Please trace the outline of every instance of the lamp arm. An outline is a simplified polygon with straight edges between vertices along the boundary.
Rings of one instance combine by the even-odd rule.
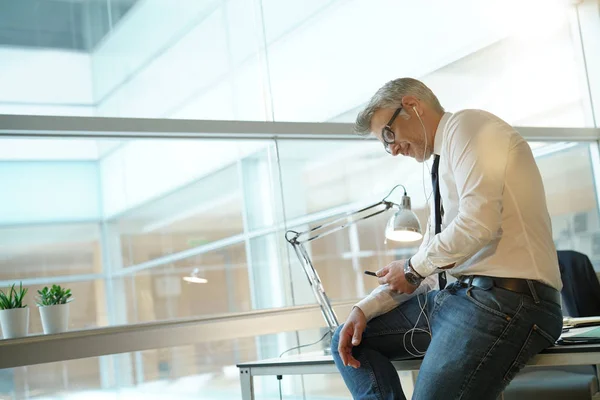
[[[286,240],[291,244],[298,243],[305,243],[328,235],[343,229],[348,226],[380,214],[387,211],[395,206],[399,207],[396,203],[384,200],[356,211],[347,213],[340,217],[332,221],[322,224],[303,232],[297,232],[292,230],[288,230],[285,235]],[[314,233],[337,224],[341,221],[345,221],[350,217],[383,205],[385,207],[380,210],[375,211],[360,218],[354,219],[343,224],[334,227],[321,233]]]
[[[406,195],[406,190],[403,185],[396,185],[384,199],[376,203],[353,212],[349,212],[338,218],[330,222],[324,223],[306,231],[302,232],[297,232],[292,230],[288,230],[285,235],[285,239],[291,244],[307,277],[316,299],[319,304],[321,311],[331,333],[333,333],[339,325],[337,317],[307,250],[303,244],[338,231],[358,222],[367,219],[385,212],[394,207],[400,208],[404,207],[397,204],[386,200],[397,187],[404,188],[403,204],[404,206]],[[351,218],[358,214],[364,213],[371,210],[371,212],[359,218],[353,219]],[[339,226],[340,221],[344,222]],[[375,210],[382,206],[380,210]]]

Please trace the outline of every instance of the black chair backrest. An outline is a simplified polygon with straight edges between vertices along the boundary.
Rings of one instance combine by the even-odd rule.
[[[564,307],[567,315],[573,317],[577,317],[600,316],[600,285],[592,264],[588,257],[584,254],[574,251],[569,250],[565,251],[557,251],[563,288],[561,293]]]

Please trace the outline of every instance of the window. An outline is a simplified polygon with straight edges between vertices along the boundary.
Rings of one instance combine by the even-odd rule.
[[[585,5],[576,5],[561,0],[491,1],[462,0],[449,4],[442,0],[425,3],[407,3],[390,0],[340,2],[325,0],[284,3],[272,0],[222,0],[209,2],[119,1],[67,3],[51,0],[41,5],[29,0],[4,6],[0,23],[0,71],[0,113],[235,120],[322,121],[353,119],[358,108],[386,81],[403,76],[418,77],[431,86],[447,109],[484,108],[517,125],[554,126],[593,126],[587,82],[595,84],[597,68],[585,68],[581,49],[593,53],[597,11]],[[401,36],[397,32],[397,16],[406,16]],[[420,35],[424,21],[432,28]],[[588,56],[592,65],[596,57]]]

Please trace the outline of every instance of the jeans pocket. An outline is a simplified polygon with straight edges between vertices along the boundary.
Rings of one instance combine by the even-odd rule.
[[[512,364],[504,376],[504,380],[506,384],[511,381],[520,370],[525,366],[529,359],[544,349],[553,345],[554,343],[552,336],[536,325],[533,325],[524,343]]]
[[[502,318],[506,320],[510,320],[510,316],[506,313],[505,313],[501,303],[496,297],[493,289],[487,290],[482,289],[477,287],[472,287],[466,291],[466,298],[474,304],[480,308],[492,314]]]

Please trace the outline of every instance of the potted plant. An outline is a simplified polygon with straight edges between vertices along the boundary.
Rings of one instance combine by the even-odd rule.
[[[3,337],[6,339],[22,337],[27,336],[29,323],[29,309],[27,305],[23,305],[23,299],[28,290],[29,289],[23,289],[21,281],[18,291],[15,287],[14,283],[7,292],[0,290],[0,324],[2,329]]]
[[[37,303],[39,307],[44,334],[50,334],[64,332],[68,330],[69,311],[69,304],[72,299],[71,289],[62,288],[58,285],[53,285],[51,288],[45,287],[41,290],[38,290],[38,295]]]

